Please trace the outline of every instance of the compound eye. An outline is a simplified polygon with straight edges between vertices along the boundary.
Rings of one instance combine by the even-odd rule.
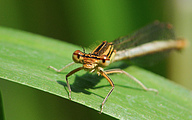
[[[79,50],[77,50],[73,53],[72,57],[74,62],[79,63],[82,61],[83,57],[81,57],[85,54],[83,53]]]
[[[110,64],[110,60],[106,55],[102,55],[99,61],[99,64],[102,66],[108,66]]]

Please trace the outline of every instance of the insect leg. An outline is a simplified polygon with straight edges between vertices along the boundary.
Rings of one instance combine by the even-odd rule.
[[[72,62],[70,63],[62,68],[63,69],[59,69],[59,70],[55,68],[52,66],[48,66],[48,70],[50,68],[56,71],[56,72],[60,72],[64,70],[66,68],[76,63],[74,62]]]
[[[66,80],[69,91],[69,98],[71,101],[71,87],[70,86],[67,78],[73,74],[83,69],[83,67],[78,67],[80,68],[77,68],[73,70],[66,75]]]
[[[104,104],[108,98],[110,94],[111,94],[114,89],[114,84],[112,80],[111,80],[107,74],[106,72],[105,74],[105,70],[104,72],[101,68],[99,71],[102,76],[106,78],[112,87],[111,89],[105,98],[102,103],[100,112],[99,112],[101,115],[103,108]]]
[[[105,74],[118,73],[123,73],[124,74],[139,84],[144,90],[148,91],[152,91],[157,93],[158,95],[158,90],[152,88],[148,88],[140,81],[133,76],[126,72],[120,69],[110,69],[112,70],[108,70],[104,71],[107,73]]]

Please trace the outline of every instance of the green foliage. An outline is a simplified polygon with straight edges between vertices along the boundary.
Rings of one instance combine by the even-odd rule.
[[[2,99],[1,90],[0,93],[0,120],[3,120],[4,118],[3,106]]]
[[[4,28],[0,28],[0,76],[1,78],[37,89],[68,99],[68,90],[66,85],[65,76],[68,72],[77,67],[77,64],[72,67],[68,68],[61,73],[57,73],[52,70],[48,70],[47,66],[51,65],[57,68],[61,68],[71,62],[72,62],[71,53],[77,49],[82,49],[82,48],[71,44],[40,36],[20,31]],[[121,119],[168,119],[192,119],[192,96],[189,91],[159,76],[134,66],[123,69],[140,80],[148,87],[158,89],[160,93],[157,95],[152,92],[145,92],[138,85],[125,75],[116,74],[110,75],[110,76],[115,84],[115,89],[104,106],[103,113],[107,114],[110,116]],[[73,101],[99,111],[101,103],[111,87],[107,81],[103,77],[81,71],[68,78],[72,89],[72,101]],[[117,66],[123,63],[113,63],[112,68]]]

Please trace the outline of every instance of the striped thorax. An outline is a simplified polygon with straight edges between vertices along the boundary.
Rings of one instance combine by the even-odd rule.
[[[112,43],[108,43],[107,41],[103,41],[100,45],[95,48],[91,53],[87,54],[83,52],[79,51],[81,50],[76,50],[73,54],[73,55],[72,59],[73,57],[74,62],[83,64],[83,66],[84,70],[93,72],[94,71],[99,67],[104,67],[109,65],[112,61],[116,52],[114,49],[114,47]]]

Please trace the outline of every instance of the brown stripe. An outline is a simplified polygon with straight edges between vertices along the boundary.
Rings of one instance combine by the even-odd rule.
[[[94,49],[91,53],[92,54],[98,55],[98,53],[102,50],[105,45],[106,47],[107,42],[105,41],[103,41],[98,47]]]
[[[109,59],[110,57],[111,59],[111,56],[113,53],[114,52],[113,45],[111,43],[110,50],[107,55]]]

